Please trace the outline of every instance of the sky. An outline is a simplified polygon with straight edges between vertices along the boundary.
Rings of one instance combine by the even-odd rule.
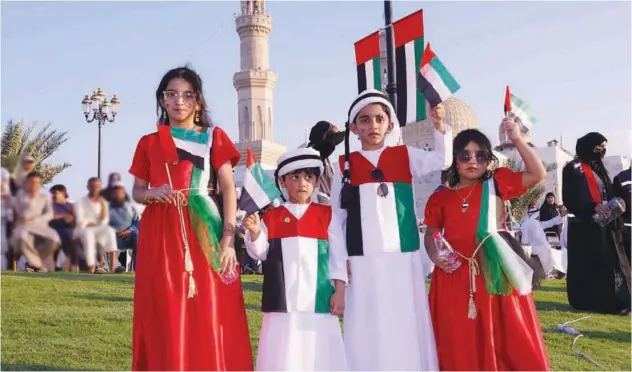
[[[155,90],[164,72],[189,62],[200,73],[213,120],[234,139],[238,138],[237,113],[237,94],[232,84],[233,75],[239,68],[239,41],[234,20],[241,7],[238,1],[176,2],[1,2],[1,124],[11,120],[37,121],[40,127],[50,122],[56,130],[68,132],[69,140],[48,161],[55,163],[68,162],[73,165],[53,180],[66,185],[73,199],[85,193],[85,180],[97,173],[97,123],[85,123],[80,100],[100,86],[108,95],[117,94],[122,103],[115,122],[106,124],[102,133],[102,177],[113,171],[122,172],[124,181],[130,188],[134,179],[127,173],[139,137],[156,129]],[[609,154],[630,155],[631,140],[631,2],[504,2],[395,1],[394,20],[423,8],[426,39],[462,87],[455,95],[472,107],[484,132],[497,143],[497,129],[501,120],[505,85],[510,84],[512,92],[530,104],[538,121],[531,135],[537,146],[562,135],[564,146],[573,150],[576,139],[589,131],[601,131],[609,140]],[[383,26],[383,2],[266,1],[266,10],[271,14],[273,27],[270,43],[270,67],[279,75],[274,94],[274,139],[294,149],[304,141],[306,130],[320,120],[327,120],[342,127],[349,106],[357,93],[356,71],[353,43]]]

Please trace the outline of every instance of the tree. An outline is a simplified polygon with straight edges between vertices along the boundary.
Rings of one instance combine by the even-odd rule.
[[[530,205],[535,205],[546,191],[545,181],[544,181],[530,188],[525,194],[510,200],[512,215],[516,220],[520,220],[526,213]],[[506,166],[512,170],[518,172],[524,171],[524,165],[515,161],[515,159],[507,159],[507,163]],[[557,169],[556,164],[549,164],[542,162],[547,172]]]
[[[43,162],[47,159],[65,143],[68,139],[66,131],[60,132],[51,128],[51,123],[47,124],[33,136],[32,135],[37,125],[36,121],[31,126],[25,126],[23,121],[15,122],[10,120],[5,127],[2,137],[1,146],[1,165],[12,174],[16,171],[22,160],[25,156],[32,156],[35,160],[35,170],[39,171],[43,176],[43,184],[50,183],[55,176],[71,166],[69,163],[53,164]]]

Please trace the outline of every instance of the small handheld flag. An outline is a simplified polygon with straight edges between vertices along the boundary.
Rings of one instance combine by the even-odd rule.
[[[418,89],[425,97],[431,107],[435,107],[454,94],[461,87],[458,83],[431,49],[429,42],[424,51],[421,61],[420,69],[418,77]]]
[[[254,213],[264,208],[281,196],[281,194],[274,182],[255,159],[250,148],[247,149],[247,159],[243,185],[238,205],[238,209],[242,210],[249,214]]]
[[[504,111],[506,117],[508,113],[511,112],[511,95],[509,86],[507,84],[506,89],[504,105]]]
[[[505,117],[510,113],[516,118],[517,118],[516,122],[520,125],[524,126],[526,129],[530,130],[532,126],[536,123],[536,119],[529,105],[524,101],[513,94],[511,94],[509,86],[507,86],[506,89],[504,107]]]

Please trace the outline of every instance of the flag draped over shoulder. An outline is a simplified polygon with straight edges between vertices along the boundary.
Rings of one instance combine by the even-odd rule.
[[[401,126],[402,125],[427,119],[427,112],[426,99],[421,91],[417,90],[417,72],[420,65],[425,45],[424,38],[423,10],[419,10],[393,23],[397,89],[397,115]]]
[[[238,205],[238,209],[242,210],[249,214],[257,212],[270,204],[281,195],[273,180],[268,176],[259,163],[255,161],[254,157],[250,148],[247,149],[247,159],[244,180]]]
[[[526,128],[530,130],[537,120],[534,115],[530,106],[524,101],[510,92],[509,86],[506,87],[504,107],[505,114],[511,113],[521,121],[517,124],[522,124]]]
[[[380,54],[380,42],[379,31],[377,31],[355,43],[355,51],[357,70],[358,94],[368,89],[382,90],[382,75],[383,77]]]
[[[483,183],[479,219],[476,234],[476,238],[481,248],[480,262],[488,293],[494,295],[507,295],[516,290],[521,296],[532,292],[532,283],[533,269],[516,254],[503,237],[498,234],[496,208],[501,207],[497,205],[497,198],[493,176]]]
[[[418,88],[424,95],[431,107],[437,106],[455,93],[460,87],[454,78],[435,54],[428,43],[424,51],[420,66],[418,81]]]

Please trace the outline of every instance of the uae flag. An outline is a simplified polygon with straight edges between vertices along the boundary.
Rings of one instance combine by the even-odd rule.
[[[519,121],[518,125],[521,124],[526,128],[530,130],[532,125],[536,123],[536,119],[532,111],[530,106],[524,101],[511,93],[508,85],[506,88],[504,110],[506,115],[511,112]]]
[[[460,87],[456,81],[443,64],[431,49],[429,42],[424,51],[420,67],[418,82],[418,88],[424,95],[431,107],[437,106],[455,93]]]
[[[238,205],[238,209],[242,210],[249,214],[254,213],[264,208],[270,204],[281,195],[273,180],[267,175],[259,163],[255,161],[254,157],[250,148],[247,149],[247,160],[244,180]]]
[[[420,66],[425,44],[424,41],[423,10],[419,10],[393,23],[394,34],[397,92],[397,115],[401,126],[414,122],[425,120],[427,117],[426,97],[417,88],[417,73]]]
[[[381,65],[380,52],[380,42],[379,31],[376,32],[355,43],[355,51],[357,70],[358,94],[368,89],[382,90],[382,78],[383,74]]]

